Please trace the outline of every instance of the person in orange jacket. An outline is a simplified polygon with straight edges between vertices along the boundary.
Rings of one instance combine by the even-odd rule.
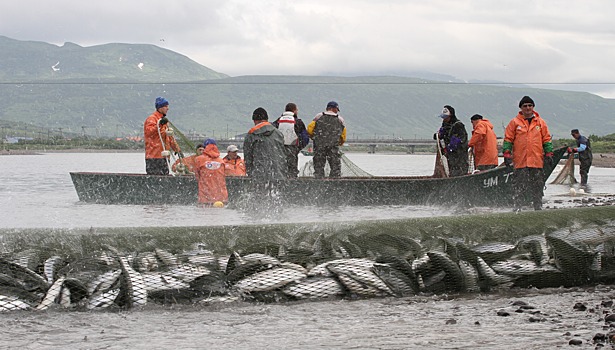
[[[498,159],[497,138],[491,122],[479,114],[475,114],[470,118],[473,126],[472,135],[468,145],[472,150],[474,155],[474,162],[477,169],[482,171],[494,168],[498,165]]]
[[[168,120],[166,116],[169,109],[169,103],[164,97],[156,97],[155,104],[156,111],[147,118],[144,123],[144,137],[145,151],[146,173],[152,175],[169,175],[168,159],[169,155],[163,153],[163,151],[168,151],[172,150],[179,154],[181,151],[179,146],[173,137],[167,134],[168,126]]]
[[[519,103],[520,111],[516,117],[512,119],[506,128],[503,149],[504,161],[507,166],[514,165],[514,174],[513,178],[514,190],[513,200],[514,204],[514,211],[518,212],[525,201],[525,196],[530,196],[535,210],[541,210],[544,184],[543,173],[543,166],[553,166],[553,147],[550,134],[546,123],[534,109],[534,101],[528,96],[524,96]]]
[[[196,164],[196,158],[202,154],[204,150],[204,146],[200,143],[196,148],[196,154],[187,157],[179,158],[172,166],[172,172],[178,172],[182,173],[187,172],[194,173],[194,169]],[[181,170],[180,164],[183,165],[185,170]]]
[[[221,202],[226,203],[228,200],[228,194],[225,179],[225,168],[223,160],[220,157],[220,153],[214,139],[208,138],[203,142],[204,150],[202,154],[196,158],[195,173],[198,183],[198,201],[202,204],[212,205],[216,202]]]
[[[225,166],[225,176],[246,176],[246,169],[244,161],[239,157],[238,152],[238,147],[235,145],[229,145],[227,148],[227,155],[223,159]]]

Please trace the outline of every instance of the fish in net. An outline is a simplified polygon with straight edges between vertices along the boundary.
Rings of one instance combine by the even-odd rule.
[[[373,175],[365,171],[355,164],[342,153],[341,158],[341,177],[373,177]],[[314,170],[313,159],[311,159],[305,163],[303,167],[300,169],[299,176],[304,177],[314,177]],[[325,165],[325,176],[328,177],[330,172],[330,167],[327,161]]]

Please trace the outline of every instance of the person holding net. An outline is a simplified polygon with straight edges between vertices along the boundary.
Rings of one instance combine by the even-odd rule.
[[[169,164],[168,159],[170,155],[170,149],[183,157],[179,146],[171,135],[167,135],[168,125],[168,120],[166,116],[169,109],[169,101],[162,97],[156,97],[155,104],[156,111],[147,118],[144,123],[144,137],[145,151],[146,173],[149,175],[169,175]]]
[[[588,179],[588,173],[592,163],[593,157],[592,153],[590,140],[586,137],[581,135],[578,129],[571,130],[571,135],[576,141],[577,147],[568,147],[567,151],[569,154],[573,153],[577,153],[580,164],[581,187],[586,187]]]
[[[307,130],[309,137],[313,139],[314,145],[314,153],[313,158],[315,178],[324,178],[325,174],[325,166],[328,161],[330,169],[329,178],[337,178],[341,177],[341,156],[339,147],[343,145],[346,139],[346,129],[344,119],[339,114],[340,109],[338,103],[334,101],[330,101],[326,107],[326,111],[318,114],[308,126]]]

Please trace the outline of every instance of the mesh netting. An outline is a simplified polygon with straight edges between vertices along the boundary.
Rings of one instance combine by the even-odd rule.
[[[574,156],[575,155],[571,154],[566,161],[565,164],[556,177],[550,184],[574,184],[578,182],[574,176]]]
[[[517,223],[511,215],[498,222],[492,217],[482,218],[341,224],[307,228],[297,225],[285,225],[212,228],[192,231],[186,228],[114,233],[39,233],[38,237],[33,233],[2,236],[3,255],[0,259],[0,311],[62,309],[83,310],[130,308],[155,303],[205,304],[238,301],[275,302],[308,299],[396,297],[438,293],[467,293],[515,288],[566,287],[615,281],[615,221],[592,224],[568,222],[565,227],[557,229],[548,223],[540,225],[540,216],[525,217]],[[604,214],[612,216],[614,209],[602,209]],[[477,230],[470,232],[473,223]]]
[[[351,161],[342,152],[341,161],[341,177],[373,177],[373,175],[365,171]],[[299,172],[299,176],[304,177],[314,177],[314,170],[313,159],[311,159],[303,165]],[[328,177],[330,172],[330,167],[328,161],[325,165],[325,177]]]

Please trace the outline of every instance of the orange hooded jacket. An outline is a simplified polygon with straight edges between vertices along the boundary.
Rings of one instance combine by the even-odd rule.
[[[173,137],[167,135],[168,124],[160,125],[160,135],[158,131],[158,121],[165,116],[161,113],[156,111],[146,119],[144,123],[145,158],[148,159],[165,158],[162,156],[163,146],[161,140],[161,136],[165,143],[164,149],[169,150],[173,150],[180,153],[180,149]]]
[[[225,168],[224,163],[220,156],[219,150],[215,144],[210,144],[205,147],[204,153],[196,158],[195,175],[198,182],[198,199],[199,203],[208,204],[212,204],[218,201],[224,202],[228,202],[228,194],[225,179]]]
[[[474,162],[476,166],[487,165],[498,165],[498,159],[497,138],[495,132],[494,133],[492,123],[486,119],[479,119],[477,124],[472,132],[472,136],[468,144],[468,146],[473,148],[474,154]]]
[[[516,169],[521,168],[543,168],[544,162],[544,153],[553,152],[553,147],[551,141],[551,137],[546,123],[534,110],[534,116],[529,124],[521,112],[514,118],[510,122],[505,131],[505,137],[503,147],[504,152],[512,151],[513,162]]]
[[[228,157],[224,157],[223,160],[225,164],[225,175],[228,176],[246,176],[246,169],[244,161],[238,156],[236,159],[232,160]]]

